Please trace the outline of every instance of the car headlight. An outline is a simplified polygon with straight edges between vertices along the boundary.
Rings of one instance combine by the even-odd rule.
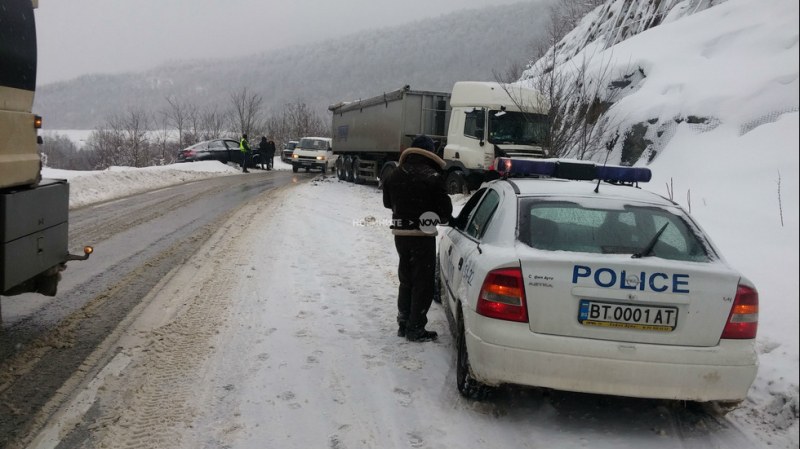
[[[325,160],[325,156],[317,156],[316,159],[319,160]]]
[[[296,154],[292,154],[292,158],[296,159],[300,157]]]

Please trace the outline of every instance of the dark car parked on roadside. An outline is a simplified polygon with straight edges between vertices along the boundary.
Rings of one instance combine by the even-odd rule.
[[[241,164],[241,152],[239,148],[239,142],[231,139],[214,139],[197,143],[182,150],[178,153],[177,162],[190,162],[208,160],[216,160],[225,163],[231,162],[237,164]],[[248,164],[248,167],[254,167],[256,163],[251,159]]]
[[[291,163],[292,159],[292,155],[295,148],[298,144],[298,141],[294,140],[290,140],[284,144],[284,146],[281,152],[281,160],[286,163]]]

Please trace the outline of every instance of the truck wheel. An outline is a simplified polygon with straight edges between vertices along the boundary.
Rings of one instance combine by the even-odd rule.
[[[364,184],[365,182],[364,178],[360,174],[359,167],[360,161],[358,157],[354,157],[352,161],[352,179],[355,184]]]
[[[488,396],[492,389],[473,378],[470,372],[470,367],[463,320],[463,318],[460,311],[458,316],[457,361],[456,380],[459,393],[467,399],[482,400]]]
[[[339,157],[336,162],[335,165],[336,175],[339,180],[345,180],[345,172],[343,166],[343,162],[344,158],[343,157]]]
[[[469,190],[465,179],[463,175],[460,171],[456,170],[449,173],[446,179],[446,183],[448,194],[468,194]]]
[[[299,172],[298,171],[298,166],[296,165],[292,165],[292,171],[295,173]]]
[[[345,158],[345,160],[343,164],[344,168],[345,178],[344,180],[348,182],[353,182],[352,160],[354,159],[349,156]]]

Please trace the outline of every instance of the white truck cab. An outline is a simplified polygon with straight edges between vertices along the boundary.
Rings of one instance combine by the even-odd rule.
[[[325,137],[302,137],[294,149],[291,161],[293,172],[297,172],[301,167],[308,171],[312,168],[321,170],[323,175],[333,168],[337,157],[333,154],[332,147],[332,139]]]
[[[536,91],[522,86],[492,82],[466,82],[455,82],[450,99],[451,113],[446,145],[443,151],[443,159],[448,163],[448,171],[454,176],[449,176],[448,184],[467,182],[471,190],[484,181],[484,172],[494,169],[494,160],[499,157],[530,158],[548,157],[547,141],[549,129],[548,113],[550,104],[545,97]]]

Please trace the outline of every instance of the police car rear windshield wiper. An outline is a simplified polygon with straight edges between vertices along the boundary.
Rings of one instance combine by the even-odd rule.
[[[658,241],[660,237],[666,228],[670,224],[666,222],[653,237],[645,248],[641,251],[632,255],[631,258],[637,258],[648,257],[651,253]]]

